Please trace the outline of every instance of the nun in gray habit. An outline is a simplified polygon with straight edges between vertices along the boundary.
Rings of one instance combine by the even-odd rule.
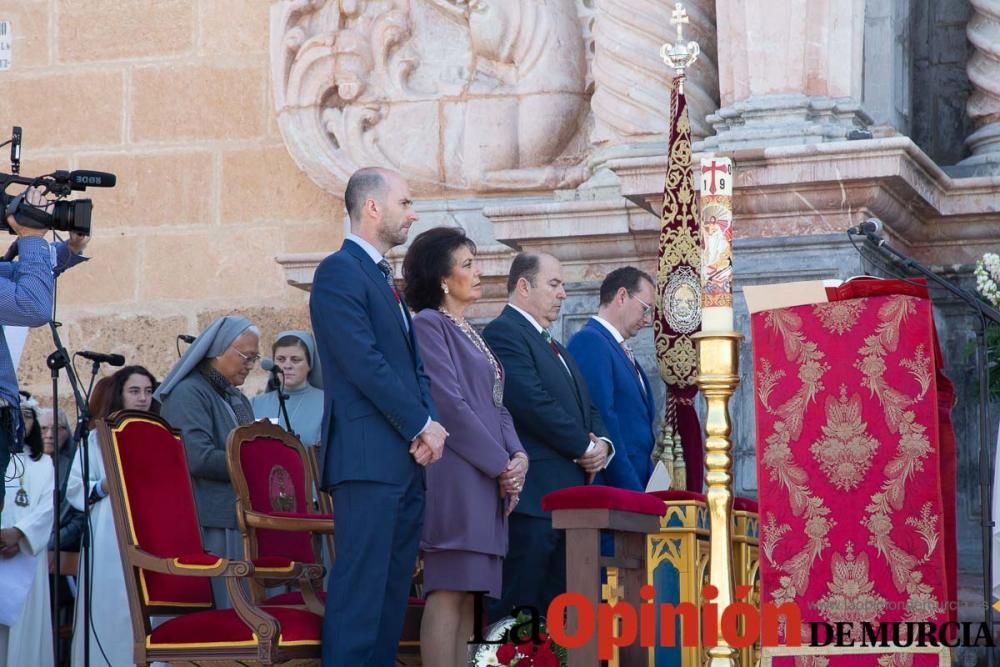
[[[304,445],[311,446],[318,444],[320,440],[324,403],[320,366],[316,353],[316,346],[312,334],[307,331],[295,330],[282,331],[275,337],[271,355],[277,357],[279,349],[297,348],[304,357],[304,362],[308,368],[308,373],[300,382],[292,386],[286,373],[284,391],[287,396],[285,403],[292,430]],[[278,391],[267,391],[251,400],[256,419],[271,419],[284,429],[286,425],[280,410]]]
[[[226,462],[226,440],[233,427],[253,423],[254,417],[250,402],[239,389],[256,358],[260,332],[248,319],[238,316],[226,316],[213,321],[185,352],[157,390],[154,397],[162,403],[160,414],[174,427],[181,431],[193,484],[194,495],[206,550],[228,558],[243,558],[242,545],[235,515],[235,497]],[[224,593],[224,584],[216,589],[216,602],[229,599]],[[242,352],[233,345],[245,334],[249,334],[240,341],[251,353]]]

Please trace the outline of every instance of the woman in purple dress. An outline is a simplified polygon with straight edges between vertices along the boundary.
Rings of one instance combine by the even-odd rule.
[[[424,587],[426,602],[421,628],[422,663],[430,667],[465,664],[473,625],[473,591],[484,591],[492,597],[500,597],[503,559],[507,551],[507,516],[517,502],[529,461],[516,435],[510,414],[503,406],[503,370],[492,351],[465,318],[466,309],[481,297],[480,271],[476,265],[476,245],[458,228],[438,227],[419,234],[410,247],[403,264],[407,303],[417,312],[412,321],[441,422],[449,434],[441,460],[427,467],[426,505],[421,548],[424,560]]]

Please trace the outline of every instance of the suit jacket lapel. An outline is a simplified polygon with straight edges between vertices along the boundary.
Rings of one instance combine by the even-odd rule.
[[[582,414],[586,417],[586,412],[583,407],[581,393],[579,385],[580,380],[576,378],[571,369],[572,365],[567,361],[566,365],[557,357],[543,337],[526,318],[514,309],[507,306],[504,311],[527,332],[529,341],[536,349],[540,358],[547,358],[551,360],[548,364],[550,367],[549,374],[558,374],[569,387],[574,395]],[[569,354],[559,342],[555,341],[556,345],[564,359],[569,359]]]
[[[395,313],[400,311],[400,303],[397,303],[396,298],[389,286],[384,275],[364,250],[354,242],[345,241],[344,246],[357,260],[366,276],[376,284],[377,291],[381,293]],[[414,345],[411,335],[412,329],[412,324],[409,320],[405,305],[403,305],[403,312],[395,318],[412,352]],[[409,332],[406,328],[409,323]]]
[[[621,344],[618,343],[611,332],[604,326],[591,318],[587,325],[594,328],[602,334],[604,338],[617,352],[613,352],[618,360],[624,364],[635,383],[638,391],[642,394],[648,408],[650,388],[643,372],[642,376],[642,380],[646,382],[645,389],[644,389],[639,375],[636,371],[642,372],[640,368],[632,363]]]

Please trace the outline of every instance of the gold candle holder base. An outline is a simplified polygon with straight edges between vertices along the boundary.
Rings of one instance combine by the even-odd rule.
[[[707,500],[710,518],[710,547],[709,582],[718,592],[715,602],[720,615],[734,600],[733,527],[732,424],[729,408],[729,401],[739,382],[739,346],[743,336],[736,332],[700,332],[693,335],[698,351],[698,373],[696,381],[707,403],[705,453]],[[706,666],[711,667],[736,667],[738,650],[727,643],[720,633],[717,646],[708,648]]]

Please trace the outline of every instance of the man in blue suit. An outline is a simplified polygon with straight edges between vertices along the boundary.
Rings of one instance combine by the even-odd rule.
[[[542,496],[555,490],[589,483],[615,453],[599,414],[593,404],[586,383],[572,356],[546,330],[557,318],[566,295],[559,260],[549,254],[521,252],[513,259],[507,285],[510,302],[498,317],[487,325],[482,334],[503,365],[505,385],[504,404],[511,414],[519,438],[532,464],[520,495],[520,501],[509,518],[509,549],[503,564],[502,598],[490,610],[493,619],[509,614],[514,606],[531,605],[544,614],[553,597],[566,591],[565,532],[552,529],[551,514],[541,509]]]
[[[656,410],[649,380],[635,360],[627,341],[652,322],[652,303],[656,293],[653,281],[649,275],[633,267],[624,267],[610,272],[601,285],[599,311],[566,345],[587,381],[591,394],[611,438],[615,442],[617,455],[595,481],[620,488],[643,491],[652,473],[651,453],[655,443],[654,423]]]
[[[350,177],[344,196],[352,228],[340,251],[326,258],[316,270],[310,301],[310,312],[324,378],[324,405],[321,484],[332,492],[336,515],[336,558],[329,575],[321,661],[324,666],[393,667],[422,529],[424,498],[424,466],[440,458],[447,433],[438,422],[407,309],[394,282],[392,270],[384,255],[390,248],[404,243],[416,217],[406,181],[397,172],[365,167]]]

